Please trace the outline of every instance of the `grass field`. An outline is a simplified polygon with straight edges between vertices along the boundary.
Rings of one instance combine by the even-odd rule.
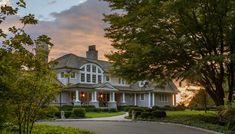
[[[125,114],[125,112],[86,112],[86,117],[89,118],[96,118],[109,117],[121,115]]]

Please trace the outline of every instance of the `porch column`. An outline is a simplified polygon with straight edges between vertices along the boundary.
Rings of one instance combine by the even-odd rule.
[[[95,92],[92,92],[92,102],[97,102],[97,91],[93,91]]]
[[[125,97],[125,93],[122,93],[122,103],[126,103]]]
[[[135,92],[134,94],[134,105],[136,106],[137,105],[136,94]]]
[[[148,106],[150,109],[151,105],[151,92],[149,92],[148,99]]]
[[[80,98],[79,94],[79,90],[76,90],[76,97],[75,102],[80,102],[79,98]]]
[[[99,104],[97,100],[97,91],[92,91],[91,96],[92,97],[91,100],[90,105],[94,105],[97,109],[99,106]]]
[[[153,91],[152,96],[152,106],[155,106],[155,93]]]
[[[115,92],[110,92],[110,102],[115,102]]]
[[[110,96],[109,94],[110,98],[108,103],[108,107],[111,108],[117,108],[117,104],[115,100],[115,92],[110,92]]]
[[[78,106],[82,105],[81,104],[79,97],[80,98],[79,90],[76,90],[76,96],[75,100],[74,105]]]

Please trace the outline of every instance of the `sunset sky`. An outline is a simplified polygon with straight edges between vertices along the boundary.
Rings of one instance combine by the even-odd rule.
[[[84,56],[88,46],[91,45],[96,45],[99,52],[99,58],[105,60],[104,54],[109,52],[113,49],[111,48],[109,40],[104,37],[104,28],[108,26],[102,21],[104,13],[111,13],[107,3],[97,0],[27,0],[27,9],[21,9],[18,15],[21,16],[31,13],[34,14],[40,20],[38,25],[34,26],[30,26],[26,28],[29,34],[35,37],[42,34],[45,34],[51,37],[54,44],[55,45],[52,50],[50,54],[50,58],[58,58],[58,57],[68,53],[73,53],[79,56]],[[17,24],[18,17],[12,17],[7,20],[7,25]],[[4,0],[0,0],[0,2],[4,3],[8,2],[13,5],[18,0],[10,0],[12,1]]]

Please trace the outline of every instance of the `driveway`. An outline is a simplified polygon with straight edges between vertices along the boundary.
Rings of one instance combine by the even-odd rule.
[[[127,122],[101,121],[59,121],[55,122],[40,122],[43,124],[53,125],[57,125],[61,126],[68,127],[80,128],[95,132],[97,134],[211,134],[214,132],[208,132],[193,128],[170,124],[155,122]]]

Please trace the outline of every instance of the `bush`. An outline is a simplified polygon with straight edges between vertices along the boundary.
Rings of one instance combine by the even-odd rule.
[[[128,112],[130,108],[137,107],[139,106],[130,105],[126,105],[124,106],[118,106],[117,109],[119,111],[123,111]]]
[[[59,108],[55,106],[49,106],[46,110],[46,117],[51,118],[55,118],[56,117],[56,113],[59,112]]]
[[[55,117],[57,118],[61,118],[61,111],[59,111],[55,113]]]
[[[145,119],[151,118],[152,116],[153,115],[149,112],[141,112],[140,117],[140,118]]]
[[[109,112],[109,109],[101,109],[102,112]]]
[[[66,119],[67,118],[71,117],[72,113],[71,111],[64,111],[64,115]]]
[[[117,109],[113,108],[109,109],[109,112],[118,112]]]
[[[219,114],[219,120],[222,122],[227,123],[231,123],[231,124],[235,123],[235,109],[230,109],[232,110],[224,110],[220,112],[219,112],[218,116]]]
[[[161,111],[157,110],[155,111],[154,111],[151,113],[154,118],[165,118],[166,116],[166,112],[165,111]]]
[[[72,105],[64,105],[61,107],[61,111],[72,111],[73,107]]]
[[[136,119],[140,116],[142,112],[140,111],[134,111],[134,119]]]
[[[85,108],[74,108],[73,111],[73,117],[78,118],[84,118],[85,116],[85,112],[86,114]]]
[[[160,107],[158,106],[154,106],[151,108],[155,111],[156,110],[160,110]]]
[[[131,108],[130,108],[128,113],[129,117],[132,117],[132,112],[134,109],[134,112],[137,111],[143,112],[144,111],[149,108],[143,107],[133,107]]]

